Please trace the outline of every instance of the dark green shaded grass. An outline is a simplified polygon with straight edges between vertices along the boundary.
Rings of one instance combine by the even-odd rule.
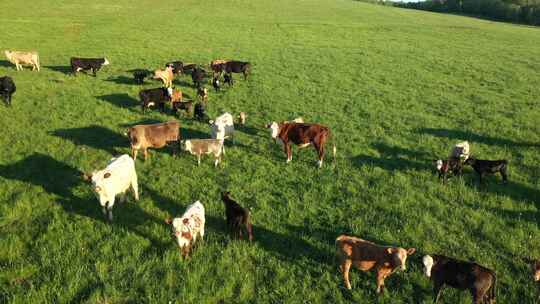
[[[521,256],[538,256],[539,150],[539,29],[342,1],[309,1],[294,3],[283,1],[145,1],[133,2],[33,1],[34,10],[21,9],[23,2],[0,3],[1,46],[8,49],[39,50],[43,69],[40,73],[18,72],[8,63],[0,60],[0,74],[13,76],[18,88],[12,108],[0,107],[0,235],[0,301],[12,303],[54,302],[91,303],[370,303],[431,303],[431,284],[421,273],[421,255],[435,252],[466,259],[470,257],[498,272],[499,303],[533,303],[537,295]],[[156,68],[173,59],[206,64],[213,58],[232,58],[254,62],[253,75],[246,81],[237,76],[235,87],[210,96],[209,114],[212,118],[224,111],[248,113],[248,126],[237,129],[237,145],[228,144],[223,164],[216,170],[208,157],[198,168],[194,157],[183,153],[174,159],[168,149],[151,151],[149,162],[137,162],[141,200],[115,206],[115,223],[107,224],[90,189],[79,179],[79,172],[103,167],[111,157],[130,152],[124,130],[135,123],[171,120],[176,117],[152,111],[143,116],[137,101],[139,89],[160,86],[155,80],[140,86],[131,83],[130,68]],[[334,257],[334,239],[343,232],[384,244],[418,248],[405,273],[399,272],[387,279],[387,293],[377,300],[374,273],[351,272],[353,291],[344,291]],[[286,165],[283,153],[262,126],[269,121],[291,119],[297,116],[330,126],[339,149],[336,169],[328,156],[323,168],[317,171],[313,149],[293,150],[293,162]],[[510,162],[510,183],[502,186],[499,177],[490,177],[487,185],[480,187],[470,167],[462,179],[452,178],[447,185],[439,184],[430,162],[446,155],[454,143],[469,139],[473,154],[488,159],[507,158]],[[207,236],[190,260],[181,260],[164,222],[165,217],[179,215],[193,201],[202,200],[207,212]],[[219,192],[226,189],[253,213],[255,243],[229,241]],[[82,74],[76,77],[68,75],[69,56],[105,56],[112,62],[94,77]],[[180,117],[184,138],[208,138],[209,125]],[[446,303],[471,303],[466,293],[445,289],[443,297]],[[189,76],[174,81],[190,98],[196,97]]]

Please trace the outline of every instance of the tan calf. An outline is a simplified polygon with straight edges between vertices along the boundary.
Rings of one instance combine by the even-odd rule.
[[[165,87],[172,87],[172,82],[174,78],[173,68],[172,66],[168,66],[163,70],[155,70],[154,75],[154,79],[161,79],[163,82]]]
[[[38,69],[36,70],[40,72],[39,57],[37,52],[25,52],[13,51],[5,50],[5,55],[8,60],[12,63],[16,65],[16,70],[23,70],[22,65],[31,65],[33,70]]]
[[[180,124],[176,121],[170,121],[170,122],[146,125],[136,125],[128,129],[127,134],[130,140],[133,160],[136,160],[138,150],[142,149],[144,154],[145,162],[148,156],[147,148],[161,148],[170,143],[173,143],[173,154],[176,154],[177,145],[180,139]]]
[[[221,155],[224,154],[223,139],[193,139],[184,141],[184,149],[192,154],[197,156],[198,161],[198,165],[200,165],[201,159],[201,155],[206,154],[213,154],[215,159],[215,165],[216,167],[221,160]]]
[[[362,271],[367,272],[374,270],[377,274],[377,293],[383,292],[384,286],[384,280],[400,267],[401,271],[406,269],[406,261],[407,257],[415,252],[415,248],[406,249],[399,247],[380,246],[368,241],[358,238],[344,235],[340,235],[336,240],[337,254],[340,269],[343,275],[344,283],[347,289],[351,289],[351,285],[349,279],[349,272],[351,265]]]

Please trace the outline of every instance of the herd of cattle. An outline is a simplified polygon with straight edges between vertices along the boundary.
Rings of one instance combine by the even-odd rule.
[[[224,142],[228,137],[234,142],[234,117],[229,113],[223,113],[214,120],[210,120],[211,138],[181,140],[180,125],[176,120],[163,123],[131,126],[126,132],[131,144],[131,157],[126,154],[111,159],[105,168],[82,176],[90,183],[106,217],[113,221],[112,209],[116,199],[125,200],[127,191],[131,190],[135,200],[139,200],[137,176],[135,165],[138,151],[142,150],[145,161],[148,156],[148,148],[159,148],[172,145],[174,155],[179,147],[196,156],[200,165],[202,155],[213,154],[216,167],[225,153]],[[140,91],[139,96],[143,112],[154,105],[163,112],[167,103],[173,112],[184,110],[200,120],[208,119],[204,110],[208,100],[208,90],[204,85],[208,73],[199,65],[173,61],[165,65],[165,69],[152,72],[145,69],[132,70],[134,81],[141,85],[149,75],[164,82],[162,87]],[[433,280],[436,303],[440,296],[440,292],[445,285],[471,292],[474,303],[494,303],[496,296],[496,272],[473,262],[459,260],[441,255],[425,255],[422,260],[425,275]],[[376,271],[377,293],[383,292],[385,279],[398,269],[405,270],[407,257],[415,252],[415,248],[406,249],[392,246],[381,246],[356,237],[341,235],[336,239],[337,255],[345,286],[350,290],[349,269],[353,266],[363,271]],[[273,139],[283,147],[288,162],[292,160],[292,143],[300,148],[312,145],[318,153],[318,166],[322,167],[326,142],[332,137],[328,127],[318,124],[304,122],[301,117],[292,121],[274,122],[267,125]],[[484,176],[488,174],[500,173],[504,182],[507,182],[507,160],[481,160],[470,156],[469,142],[461,142],[454,146],[448,158],[434,161],[440,178],[445,183],[449,173],[460,177],[464,165],[470,165],[478,175],[481,183]],[[182,217],[165,220],[171,227],[172,234],[183,257],[189,256],[195,242],[204,238],[205,212],[203,204],[198,201],[188,206]],[[244,232],[250,241],[254,240],[249,211],[232,199],[229,192],[222,192],[222,199],[226,212],[226,221],[232,238],[243,239]],[[251,63],[231,60],[213,60],[209,66],[212,71],[212,85],[217,92],[221,87],[221,79],[231,87],[234,83],[232,73],[242,73],[246,80],[251,70]],[[184,101],[182,92],[172,86],[175,75],[190,74],[201,102]],[[31,65],[33,70],[40,70],[39,57],[36,52],[5,51],[6,58],[21,71],[23,65]],[[93,75],[110,62],[105,58],[74,58],[70,60],[72,75],[82,71],[92,71]],[[7,106],[11,105],[11,96],[17,89],[11,76],[0,77],[0,93]],[[534,281],[540,282],[540,261],[525,260],[532,265]],[[241,126],[245,124],[247,115],[243,112],[238,115]],[[334,165],[336,158],[336,147],[333,143]]]

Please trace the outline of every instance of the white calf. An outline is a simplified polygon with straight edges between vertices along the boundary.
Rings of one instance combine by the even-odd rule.
[[[193,245],[198,239],[202,240],[204,236],[205,214],[205,209],[200,201],[196,201],[196,202],[188,206],[186,210],[182,216],[178,218],[174,218],[173,220],[167,219],[165,222],[172,225],[172,229],[181,253],[184,257],[189,255]]]

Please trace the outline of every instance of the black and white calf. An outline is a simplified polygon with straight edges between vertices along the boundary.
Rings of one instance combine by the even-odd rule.
[[[448,174],[448,173],[452,172],[453,176],[460,176],[462,175],[463,163],[461,159],[460,158],[456,158],[450,157],[449,159],[443,160],[439,159],[434,161],[436,167],[439,174],[439,179],[442,179],[444,183],[445,182],[446,182]]]
[[[105,65],[109,65],[109,61],[105,58],[84,58],[72,57],[70,60],[72,72],[75,76],[77,72],[82,71],[92,70],[93,76],[95,77],[96,76],[96,72],[100,70],[101,67]]]
[[[162,113],[165,109],[165,104],[170,101],[171,96],[173,92],[173,88],[167,88],[161,87],[163,88],[156,88],[141,90],[139,94],[140,99],[143,113],[145,112],[145,110],[151,106],[155,106],[159,108]]]
[[[475,171],[479,177],[480,183],[482,183],[482,179],[485,175],[499,173],[501,174],[504,183],[508,182],[507,181],[507,174],[508,160],[482,160],[471,157],[465,161],[465,165],[470,165]]]
[[[473,262],[462,261],[452,258],[440,255],[427,255],[423,257],[424,271],[425,275],[433,280],[434,288],[435,303],[438,302],[442,288],[446,285],[457,289],[470,291],[474,304],[488,303],[495,303],[496,295],[496,274],[491,270]]]
[[[5,77],[0,77],[0,94],[7,106],[11,106],[11,97],[14,92],[15,94],[16,88],[15,83],[14,83],[12,78],[8,76],[3,76]]]

